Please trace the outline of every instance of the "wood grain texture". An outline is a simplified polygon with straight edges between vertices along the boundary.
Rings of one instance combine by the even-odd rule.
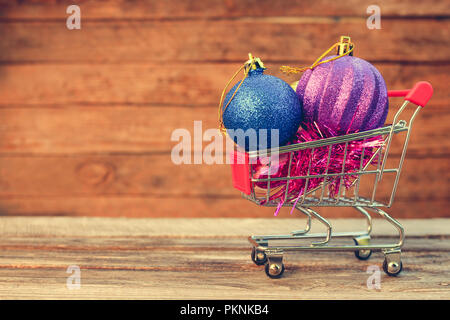
[[[260,207],[242,198],[238,195],[228,196],[205,195],[201,196],[159,196],[122,194],[117,196],[79,196],[49,197],[40,196],[34,197],[14,197],[2,198],[0,202],[0,215],[7,216],[75,216],[156,218],[165,217],[181,218],[185,217],[196,218],[232,217],[261,218],[273,217],[275,209],[268,207]],[[391,208],[385,210],[397,218],[424,218],[449,217],[449,200],[433,200],[397,199]],[[328,208],[317,209],[326,217],[353,218],[361,216],[354,208]],[[280,218],[295,218],[296,214],[290,215],[290,208],[283,208],[279,215]]]
[[[176,165],[171,162],[169,154],[156,154],[152,155],[107,155],[51,156],[10,156],[0,157],[0,198],[24,197],[117,196],[123,194],[146,196],[174,197],[203,196],[236,196],[240,193],[232,187],[231,170],[230,165]],[[446,161],[437,161],[431,158],[412,158],[405,162],[396,196],[397,200],[431,201],[448,200],[448,190],[442,188],[442,184],[450,182],[450,163]],[[383,199],[391,193],[395,175],[386,173],[377,188],[377,194]],[[361,180],[359,193],[370,198],[373,186],[373,177],[365,176]],[[394,161],[389,161],[386,168],[394,165]]]
[[[249,257],[250,247],[246,239],[249,234],[270,231],[285,232],[293,227],[291,221],[275,219],[115,219],[69,218],[1,218],[0,231],[2,255],[0,259],[0,298],[6,299],[249,299],[448,299],[450,295],[448,284],[448,266],[450,256],[448,219],[428,220],[407,220],[405,227],[409,232],[402,256],[404,271],[396,279],[381,274],[381,290],[369,290],[366,285],[368,275],[366,271],[369,265],[381,265],[383,255],[375,252],[369,261],[357,261],[351,252],[304,252],[285,255],[286,271],[284,277],[275,281],[267,278],[262,269],[251,262]],[[391,243],[395,240],[391,229],[386,228],[385,222],[375,220],[374,243]],[[81,287],[78,291],[66,289],[67,271],[68,265],[78,265],[81,270]],[[360,220],[335,220],[334,224],[337,230],[351,231],[360,229],[364,222]]]
[[[189,131],[191,136],[191,150],[193,150],[194,128],[194,121],[202,121],[202,131],[218,128],[217,109],[209,107],[193,107],[189,108],[174,106],[155,106],[151,108],[143,108],[139,106],[118,105],[109,107],[92,106],[88,107],[78,106],[67,106],[63,108],[0,108],[0,118],[2,122],[0,129],[0,153],[15,154],[65,154],[88,153],[142,153],[169,152],[180,141],[178,137],[171,141],[172,133],[177,129],[184,129]],[[419,115],[415,121],[408,154],[424,155],[433,156],[450,154],[450,142],[446,138],[449,130],[450,120],[450,110],[446,108],[437,108],[431,109],[425,108]],[[399,153],[402,135],[393,141],[393,151]],[[396,105],[392,108],[387,121],[391,120],[399,104],[398,100]],[[404,118],[408,119],[412,112],[405,112]],[[204,148],[209,142],[203,142]]]
[[[350,0],[340,3],[323,0],[248,0],[244,1],[234,0],[210,0],[203,2],[195,0],[174,1],[160,0],[141,0],[137,1],[113,0],[103,0],[101,4],[93,0],[76,1],[82,11],[83,19],[175,19],[186,18],[197,19],[231,17],[235,18],[253,16],[259,17],[276,16],[310,16],[314,17],[321,16],[365,16],[367,7],[373,4],[370,0]],[[25,19],[47,20],[52,19],[65,19],[65,9],[75,2],[70,0],[51,1],[15,0],[0,0],[1,20]],[[382,9],[383,17],[397,17],[450,16],[450,7],[445,1],[431,0],[425,2],[418,0],[402,0],[398,1],[380,0],[376,2]]]
[[[0,217],[0,236],[3,240],[26,237],[33,238],[39,238],[41,242],[48,238],[69,238],[73,237],[82,239],[87,238],[109,238],[111,242],[118,238],[148,239],[150,241],[156,241],[160,238],[167,237],[176,243],[177,239],[182,240],[193,240],[204,237],[218,237],[239,239],[250,234],[257,234],[263,232],[285,233],[293,228],[302,228],[306,223],[306,219],[296,217],[295,227],[292,220],[273,218],[263,219],[241,218],[175,218],[139,219],[117,218],[80,217]],[[449,236],[450,231],[449,224],[449,219],[437,219],[406,219],[401,221],[409,236],[418,239],[432,238],[436,239],[440,236]],[[357,231],[365,228],[365,219],[330,219],[335,231],[341,232],[346,231]],[[374,217],[373,222],[375,235],[386,237],[396,235],[396,231],[385,219],[378,219]],[[316,230],[321,232],[323,225],[313,218],[312,223],[312,231]],[[448,242],[444,242],[443,246],[448,246]]]
[[[190,62],[245,61],[249,51],[269,61],[302,61],[310,64],[343,34],[351,34],[353,41],[358,45],[355,49],[357,55],[371,62],[382,61],[391,61],[448,62],[447,48],[450,44],[448,33],[450,23],[448,19],[424,20],[384,20],[382,29],[369,33],[366,24],[366,17],[340,21],[315,19],[308,21],[275,20],[263,21],[251,19],[247,20],[189,21],[145,21],[85,22],[81,30],[69,31],[62,22],[0,22],[0,36],[3,40],[0,44],[0,62],[42,62],[77,63],[82,62],[97,63],[158,62],[162,63],[171,61]],[[250,30],[257,30],[263,37],[249,37]]]
[[[241,63],[191,63],[187,64],[175,63],[162,64],[142,63],[123,63],[119,64],[83,64],[69,65],[47,64],[0,65],[0,107],[27,107],[47,105],[58,107],[73,104],[89,106],[136,105],[145,107],[159,105],[182,106],[207,106],[214,107],[218,105],[221,93],[226,83],[239,67]],[[447,86],[450,72],[450,64],[436,65],[378,63],[374,64],[380,70],[390,90],[411,88],[418,81],[426,80],[433,84],[434,94],[429,104],[430,109],[447,107],[450,96]],[[268,63],[266,73],[280,77],[289,83],[298,80],[299,76],[286,76],[279,71],[279,67],[289,62]],[[400,100],[393,100],[396,106]],[[299,63],[293,63],[289,65],[299,65]]]
[[[170,159],[170,148],[174,145],[169,140],[172,126],[189,127],[199,114],[212,115],[211,108],[149,108],[133,107],[91,108],[37,108],[1,109],[0,113],[6,121],[2,138],[4,155],[0,157],[0,181],[1,213],[7,215],[19,214],[24,215],[53,215],[144,216],[267,216],[273,214],[273,209],[259,208],[238,197],[238,192],[232,188],[229,165],[174,165]],[[449,122],[444,120],[447,113],[442,108],[430,114],[426,108],[417,120],[395,204],[391,212],[397,217],[448,216],[448,164],[446,160],[445,129],[440,130],[434,123],[439,123],[445,128]],[[392,177],[387,174],[377,194],[386,195],[391,187]],[[180,123],[169,125],[165,134],[161,135],[161,128],[167,124],[169,113]],[[330,210],[330,216],[354,216],[351,211]],[[368,180],[362,190],[370,191]],[[437,134],[434,145],[428,139]],[[399,145],[393,144],[393,157]],[[215,117],[207,122],[214,126]],[[115,115],[108,119],[108,113]]]

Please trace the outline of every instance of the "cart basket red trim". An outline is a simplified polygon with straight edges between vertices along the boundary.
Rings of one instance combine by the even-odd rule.
[[[246,153],[235,150],[235,151],[231,153],[231,162],[232,174],[233,186],[238,190],[248,195],[251,193],[251,189],[249,167],[249,155]]]

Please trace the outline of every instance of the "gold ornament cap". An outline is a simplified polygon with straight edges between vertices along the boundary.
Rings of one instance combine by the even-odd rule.
[[[263,63],[260,58],[256,57],[252,57],[254,56],[250,53],[248,55],[249,58],[250,59],[245,62],[245,68],[247,71],[250,70],[255,70],[258,68],[266,69]]]
[[[340,41],[337,46],[336,54],[340,56],[345,54],[349,51],[348,55],[353,56],[353,43],[351,42],[351,38],[348,36],[341,36]]]

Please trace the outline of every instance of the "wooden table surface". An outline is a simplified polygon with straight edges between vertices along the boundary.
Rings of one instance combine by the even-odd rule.
[[[305,221],[300,219],[152,219],[56,217],[1,217],[0,222],[0,299],[7,299],[234,299],[450,299],[450,246],[448,241],[450,234],[450,219],[402,220],[407,233],[406,244],[402,251],[403,271],[398,277],[390,277],[381,272],[381,289],[367,289],[368,266],[375,265],[381,268],[383,257],[382,253],[374,253],[368,261],[358,261],[351,252],[303,252],[285,254],[286,271],[282,279],[269,279],[261,268],[250,261],[250,245],[246,239],[249,234],[279,233],[301,228]],[[385,221],[374,220],[373,241],[395,242],[395,233]],[[351,231],[364,228],[364,221],[357,219],[337,219],[332,221],[335,231]],[[71,265],[80,266],[81,284],[80,289],[68,289],[66,283],[69,276],[66,269]],[[313,230],[320,230],[320,226],[313,224]]]

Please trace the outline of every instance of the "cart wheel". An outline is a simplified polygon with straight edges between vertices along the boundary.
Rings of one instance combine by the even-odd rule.
[[[360,250],[356,250],[354,253],[357,259],[358,258],[360,260],[368,260],[370,257],[372,253],[372,250],[368,249],[362,249]],[[353,239],[355,243],[355,245],[360,245],[356,239]]]
[[[401,260],[398,264],[398,262],[395,262],[391,261],[388,265],[386,258],[383,263],[383,269],[386,274],[390,276],[397,276],[402,270],[402,264]]]
[[[274,279],[279,278],[283,275],[285,268],[283,263],[281,263],[281,265],[277,263],[267,263],[265,266],[265,271],[267,275],[269,277]]]
[[[356,257],[360,260],[368,260],[370,257],[372,253],[372,250],[358,250],[354,252]]]
[[[252,247],[251,256],[252,261],[257,265],[264,265],[267,261],[267,257],[265,253],[261,251],[257,251],[255,247]]]

